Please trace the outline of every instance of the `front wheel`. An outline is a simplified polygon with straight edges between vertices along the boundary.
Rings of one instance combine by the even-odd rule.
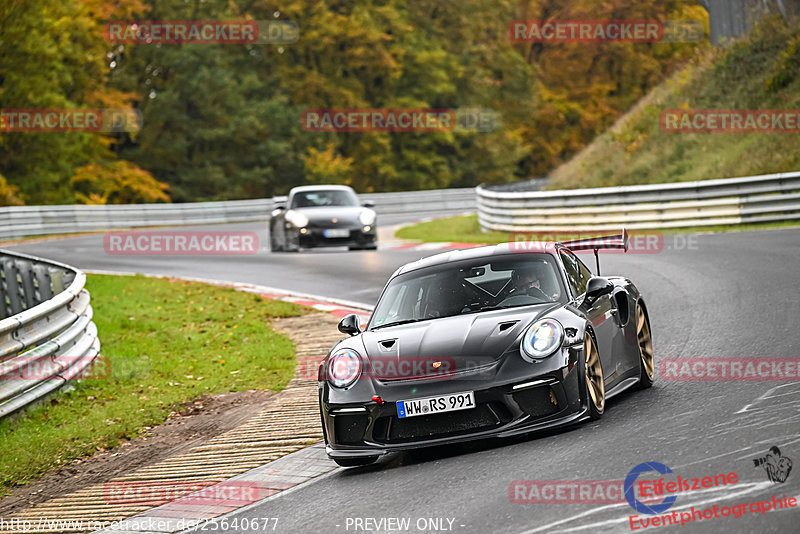
[[[587,401],[589,409],[589,415],[592,420],[597,420],[601,418],[604,412],[605,401],[604,378],[603,372],[598,350],[590,333],[587,331],[584,336],[584,348],[585,386]]]
[[[637,307],[637,337],[640,355],[640,372],[639,389],[645,389],[651,387],[654,381],[655,365],[650,324],[648,319],[640,303]]]
[[[339,466],[344,467],[360,467],[370,465],[377,461],[378,457],[376,456],[366,456],[368,457],[350,458],[334,458],[334,460]]]
[[[282,249],[277,242],[275,233],[270,227],[270,237],[269,241],[270,249],[271,252],[277,252],[282,251]]]
[[[282,249],[287,252],[299,252],[300,248],[299,243],[299,235],[296,239],[296,241],[289,238],[289,237],[286,233]]]

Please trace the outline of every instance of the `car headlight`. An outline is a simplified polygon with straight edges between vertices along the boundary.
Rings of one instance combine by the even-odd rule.
[[[361,371],[361,359],[357,352],[351,349],[341,349],[335,353],[329,360],[328,365],[328,378],[331,384],[336,387],[343,388],[348,386],[355,382]]]
[[[371,225],[375,222],[376,216],[376,212],[372,210],[367,209],[362,211],[359,215],[359,219],[362,225]]]
[[[294,210],[290,210],[286,212],[286,220],[296,227],[301,228],[307,226],[309,221],[308,217],[302,213]]]
[[[528,329],[523,337],[521,344],[522,353],[532,358],[543,358],[552,354],[556,349],[560,347],[563,340],[564,334],[562,325],[553,319],[543,319],[536,322]]]

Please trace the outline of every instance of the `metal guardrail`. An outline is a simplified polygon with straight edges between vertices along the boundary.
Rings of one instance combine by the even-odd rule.
[[[568,190],[520,192],[498,192],[481,186],[477,188],[479,222],[483,229],[511,232],[560,232],[614,230],[623,226],[628,229],[660,229],[720,225],[731,225],[774,222],[800,218],[800,172],[793,172],[740,178],[648,185]]]
[[[0,249],[0,419],[32,403],[76,378],[96,359],[100,349],[89,293],[84,289],[86,275],[81,271],[66,265]]]
[[[274,198],[265,199],[171,204],[106,205],[18,206],[0,208],[0,241],[28,236],[98,231],[125,228],[266,221],[273,208]],[[414,213],[435,214],[475,209],[475,196],[473,188],[368,194],[359,195],[362,200],[372,200],[379,215]]]

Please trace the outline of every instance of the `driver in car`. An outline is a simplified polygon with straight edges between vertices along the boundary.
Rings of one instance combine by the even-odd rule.
[[[516,269],[511,273],[510,283],[507,289],[502,293],[502,299],[518,295],[530,295],[534,296],[541,295],[555,300],[559,297],[557,292],[551,295],[547,295],[543,289],[540,278],[537,273],[537,268],[533,266],[529,266]],[[544,268],[544,264],[536,267]]]

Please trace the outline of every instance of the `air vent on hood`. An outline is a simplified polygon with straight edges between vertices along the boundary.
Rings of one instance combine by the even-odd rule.
[[[379,345],[383,351],[390,351],[394,348],[397,341],[396,337],[395,339],[391,339],[379,341]]]
[[[511,328],[520,321],[516,320],[513,320],[515,321],[510,321],[499,323],[498,328],[498,332],[503,332]]]

